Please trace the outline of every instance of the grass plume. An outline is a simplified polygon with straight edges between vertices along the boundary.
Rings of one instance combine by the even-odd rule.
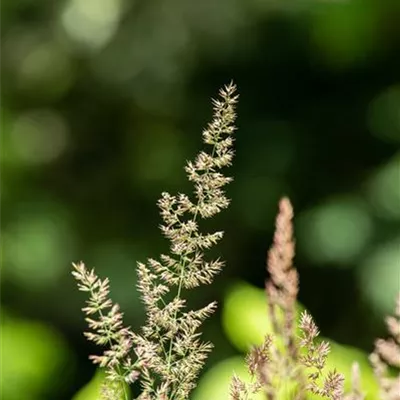
[[[137,265],[138,280],[137,287],[146,311],[146,322],[137,334],[125,326],[119,306],[110,299],[109,280],[100,278],[82,263],[73,264],[73,275],[78,283],[78,288],[88,294],[87,306],[83,308],[89,328],[85,334],[88,339],[106,349],[99,355],[93,355],[89,358],[107,371],[102,391],[102,398],[108,400],[129,400],[128,385],[140,381],[141,392],[137,400],[186,400],[196,386],[199,373],[213,346],[201,340],[201,324],[216,310],[216,303],[212,302],[197,310],[188,309],[185,298],[186,291],[212,282],[225,265],[220,259],[210,260],[206,258],[206,251],[223,238],[223,231],[203,233],[198,226],[201,220],[213,217],[230,205],[223,188],[233,179],[224,175],[221,170],[232,163],[237,100],[236,87],[231,83],[220,90],[218,99],[213,101],[213,118],[201,135],[208,150],[200,151],[194,161],[187,162],[185,169],[188,179],[195,185],[192,195],[162,193],[158,203],[162,220],[160,229],[169,242],[169,251],[157,259],[151,258]],[[312,394],[329,400],[361,400],[365,398],[360,382],[360,370],[358,364],[353,364],[351,391],[344,393],[344,376],[336,370],[327,370],[326,363],[330,350],[329,342],[319,340],[319,329],[310,314],[306,310],[297,318],[296,303],[299,290],[299,275],[294,265],[295,245],[293,230],[293,208],[288,198],[280,200],[273,243],[268,253],[266,268],[269,275],[264,287],[268,300],[268,316],[272,324],[272,331],[260,346],[254,347],[245,358],[251,381],[247,384],[237,376],[233,376],[230,395],[232,400],[251,400],[253,395],[261,393],[266,400],[305,400]],[[390,338],[377,340],[370,360],[380,388],[380,400],[400,400],[400,373],[394,374],[392,369],[400,369],[400,294],[395,315],[386,319]]]

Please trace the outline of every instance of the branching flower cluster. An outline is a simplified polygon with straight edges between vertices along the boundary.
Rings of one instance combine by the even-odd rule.
[[[88,271],[83,264],[74,265],[74,276],[78,280],[80,289],[90,293],[89,306],[83,309],[92,332],[87,335],[89,339],[100,345],[109,345],[109,349],[100,356],[91,356],[92,360],[107,369],[108,381],[104,391],[106,399],[118,398],[124,382],[131,383],[139,377],[142,387],[141,400],[186,399],[196,384],[196,378],[213,345],[201,341],[198,329],[202,323],[216,308],[215,301],[198,310],[188,310],[183,296],[184,290],[210,283],[223,267],[223,262],[218,259],[209,261],[205,259],[205,251],[220,241],[224,232],[202,233],[199,229],[199,220],[212,217],[228,206],[229,202],[223,187],[233,179],[223,175],[219,170],[231,164],[233,155],[235,108],[237,102],[236,87],[232,83],[220,90],[220,98],[213,101],[214,117],[203,133],[203,142],[211,147],[209,152],[201,151],[193,162],[188,162],[185,169],[189,180],[194,184],[193,200],[185,194],[173,195],[164,192],[158,203],[163,221],[161,231],[170,242],[170,254],[161,255],[159,260],[149,259],[147,264],[138,263],[138,286],[146,311],[147,321],[140,334],[135,334],[122,326],[122,316],[117,305],[113,304],[109,298],[108,280],[101,281],[93,271]],[[134,364],[130,358],[132,353],[136,353],[137,360]],[[99,313],[99,320],[95,321],[89,315]]]
[[[324,372],[326,360],[329,350],[329,344],[325,342],[315,343],[319,332],[312,318],[307,312],[303,312],[300,319],[299,327],[302,334],[300,338],[296,334],[296,302],[298,291],[298,274],[293,265],[295,250],[292,221],[293,211],[290,201],[284,197],[279,203],[279,212],[276,219],[276,226],[273,245],[268,253],[267,266],[269,278],[265,285],[268,302],[268,314],[272,324],[273,334],[267,336],[261,347],[253,348],[247,358],[247,366],[253,381],[248,385],[234,377],[231,387],[231,400],[244,400],[250,399],[251,394],[262,392],[267,400],[273,400],[282,398],[299,399],[306,399],[308,391],[321,396],[334,400],[342,399],[344,377],[335,371],[329,371],[325,376]]]
[[[223,231],[204,234],[199,231],[198,220],[214,216],[230,204],[222,188],[232,179],[224,176],[219,170],[230,165],[233,157],[232,151],[236,101],[235,86],[231,84],[220,91],[220,100],[214,100],[214,118],[203,133],[204,143],[211,146],[210,154],[204,151],[200,152],[194,162],[188,162],[185,169],[189,179],[195,185],[194,202],[185,194],[174,196],[164,192],[158,203],[163,221],[161,228],[164,235],[170,242],[170,255],[161,255],[160,260],[149,259],[147,265],[138,263],[139,280],[138,287],[146,308],[147,321],[138,345],[143,353],[150,355],[149,360],[143,371],[143,399],[164,397],[170,399],[186,399],[196,384],[196,378],[211,348],[211,344],[201,342],[197,330],[201,324],[216,308],[215,302],[195,311],[187,311],[186,302],[182,296],[183,290],[211,283],[215,275],[221,271],[223,264],[220,260],[206,261],[203,252],[217,243],[223,237]],[[167,303],[165,299],[167,295],[172,295],[172,300]]]
[[[262,345],[251,350],[245,359],[252,382],[246,383],[234,375],[231,384],[231,400],[252,400],[252,395],[262,392],[267,400],[292,399],[308,399],[307,394],[311,393],[320,397],[333,400],[364,400],[365,396],[360,385],[360,371],[357,363],[353,363],[351,389],[347,394],[344,390],[344,376],[335,370],[326,371],[326,363],[330,348],[329,343],[325,341],[318,341],[319,330],[309,313],[305,310],[296,322],[295,307],[298,291],[298,273],[293,266],[294,248],[292,219],[293,210],[289,200],[284,198],[280,201],[273,246],[268,253],[267,268],[270,277],[266,284],[266,292],[268,300],[268,315],[272,323],[273,334],[266,337]],[[400,368],[400,296],[399,294],[395,317],[388,317],[386,321],[391,338],[386,340],[378,339],[375,344],[375,350],[370,357],[371,362],[381,390],[381,400],[400,400],[400,374],[393,376],[389,374],[388,367]],[[295,333],[298,328],[300,335]]]
[[[385,340],[381,339],[376,340],[374,352],[370,356],[370,361],[372,365],[380,387],[381,391],[380,395],[382,400],[400,400],[400,294],[398,294],[395,315],[396,316],[387,317],[386,320],[387,327],[391,337]],[[393,376],[388,372],[389,367],[397,369],[397,376]]]
[[[122,396],[127,396],[126,389],[126,384],[133,383],[139,375],[137,369],[139,363],[133,364],[130,354],[132,350],[134,335],[129,328],[123,327],[123,315],[119,308],[118,304],[114,304],[109,297],[109,282],[108,278],[102,280],[98,278],[93,270],[88,270],[83,263],[73,264],[73,275],[78,282],[78,287],[80,291],[88,292],[89,298],[87,301],[87,306],[82,309],[87,316],[86,320],[91,331],[85,332],[85,336],[91,341],[100,346],[108,346],[101,356],[93,355],[89,357],[93,362],[106,369],[107,379],[103,389],[105,398],[109,400],[120,400]]]
[[[73,274],[80,290],[88,293],[87,307],[83,308],[90,331],[85,333],[89,340],[106,348],[101,355],[90,356],[91,360],[106,370],[106,378],[102,391],[103,400],[129,400],[128,386],[135,381],[140,381],[142,390],[138,400],[186,400],[196,385],[198,375],[213,345],[201,341],[199,329],[205,319],[215,311],[217,303],[213,302],[198,310],[188,309],[184,295],[185,291],[204,284],[210,284],[223,267],[221,259],[206,260],[205,251],[217,243],[223,238],[223,232],[202,233],[199,228],[199,220],[213,217],[230,204],[223,187],[233,179],[223,175],[220,170],[232,163],[237,96],[235,86],[231,84],[220,90],[220,100],[214,100],[214,117],[203,132],[203,140],[210,150],[200,152],[193,162],[188,162],[185,168],[188,178],[194,185],[194,195],[163,193],[158,203],[163,222],[160,229],[170,243],[169,254],[162,254],[157,260],[151,258],[145,263],[137,263],[138,287],[146,312],[146,321],[139,334],[123,325],[123,316],[118,306],[109,297],[109,281],[100,279],[93,270],[88,270],[83,263],[73,264]],[[319,331],[310,314],[305,311],[297,319],[296,304],[299,287],[298,273],[293,264],[295,245],[293,237],[293,209],[289,200],[283,197],[279,205],[273,244],[268,254],[267,269],[269,276],[265,286],[272,331],[260,346],[253,348],[245,359],[251,379],[247,384],[234,374],[231,385],[231,400],[251,400],[253,395],[261,392],[266,400],[306,400],[310,393],[331,400],[364,400],[358,363],[353,364],[351,390],[346,394],[344,390],[344,376],[335,370],[326,371],[326,363],[330,348],[329,343],[318,339]],[[400,400],[400,374],[394,376],[393,368],[400,369],[400,298],[399,294],[395,316],[387,318],[387,325],[391,338],[377,340],[370,360],[380,387],[382,400]]]

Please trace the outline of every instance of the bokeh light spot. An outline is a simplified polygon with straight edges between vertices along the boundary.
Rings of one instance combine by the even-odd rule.
[[[71,60],[68,53],[59,43],[43,41],[38,38],[27,38],[22,34],[10,39],[9,47],[14,43],[19,47],[18,55],[14,59],[18,87],[21,91],[28,92],[30,97],[44,99],[48,100],[58,98],[68,90],[72,82],[73,72]]]
[[[42,290],[55,284],[69,266],[69,262],[73,255],[74,236],[65,213],[57,205],[46,202],[40,204],[28,204],[20,208],[18,216],[4,229],[3,240],[3,272],[4,276],[22,286],[29,291]]]
[[[58,114],[50,110],[38,110],[29,112],[19,115],[12,125],[10,133],[10,147],[13,152],[23,163],[30,164],[38,164],[51,162],[60,156],[66,148],[68,140],[68,130],[65,120]]]
[[[29,400],[37,400],[44,399],[43,395],[50,392],[58,377],[62,376],[63,381],[67,383],[66,365],[70,356],[66,345],[60,336],[54,331],[44,324],[18,319],[5,313],[3,308],[2,313],[1,341],[2,353],[2,368],[0,376],[0,390],[3,399],[12,400],[20,400],[22,391],[27,392]]]
[[[360,287],[366,299],[371,303],[378,315],[392,315],[396,297],[400,290],[400,237],[395,240],[379,247],[370,255],[365,260],[358,270],[360,282]]]
[[[266,333],[271,331],[271,325],[267,317],[267,304],[265,292],[262,290],[245,283],[238,283],[229,289],[226,295],[223,308],[222,321],[225,333],[235,347],[243,351],[248,351],[252,346],[261,344],[264,338]]]
[[[356,198],[348,197],[350,198],[332,200],[325,204],[310,210],[305,214],[300,216],[298,225],[299,229],[298,235],[300,247],[312,261],[318,263],[331,262],[344,265],[350,262],[362,253],[371,236],[373,227],[370,215],[368,209],[362,201]]]
[[[400,220],[400,153],[398,153],[391,161],[379,169],[371,178],[368,184],[368,193],[373,209],[378,216],[390,220],[395,219]]]
[[[105,45],[112,37],[117,30],[120,16],[122,9],[122,4],[121,0],[70,0],[61,16],[62,25],[69,36],[74,40],[89,47],[95,48],[99,48]]]

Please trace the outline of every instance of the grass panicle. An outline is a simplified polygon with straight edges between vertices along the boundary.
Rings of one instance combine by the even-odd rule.
[[[139,378],[142,386],[141,400],[170,399],[185,400],[196,385],[196,379],[212,347],[211,343],[201,342],[199,329],[204,320],[215,311],[217,303],[213,302],[198,310],[187,309],[184,291],[202,285],[211,283],[216,275],[221,271],[224,264],[220,259],[206,260],[205,252],[223,238],[223,232],[202,233],[199,228],[199,220],[213,217],[230,204],[223,187],[233,180],[222,173],[220,169],[232,165],[236,110],[237,97],[235,84],[231,83],[220,90],[219,99],[213,101],[214,117],[203,132],[203,141],[210,151],[201,151],[193,161],[189,161],[185,168],[188,178],[195,186],[192,197],[185,194],[172,195],[164,192],[158,202],[162,219],[161,231],[170,243],[169,254],[162,254],[158,260],[152,259],[137,265],[138,281],[137,286],[146,310],[146,322],[138,335],[123,326],[122,315],[118,305],[113,303],[109,297],[109,281],[98,278],[94,271],[88,271],[83,263],[75,264],[73,274],[77,281],[79,289],[89,293],[88,307],[84,309],[91,332],[86,333],[87,338],[99,345],[109,346],[102,355],[91,356],[92,361],[107,370],[107,381],[103,389],[103,398],[108,399],[127,398],[125,383],[131,383]],[[98,320],[93,319],[92,314],[98,314]]]
[[[352,367],[350,392],[344,393],[344,375],[334,369],[326,371],[326,363],[331,348],[328,342],[318,340],[319,329],[308,311],[303,311],[297,322],[295,309],[299,285],[298,273],[293,265],[295,250],[292,225],[293,209],[290,201],[284,197],[279,204],[273,244],[268,254],[267,267],[269,278],[265,285],[268,302],[268,317],[271,321],[273,334],[267,336],[261,346],[253,347],[247,356],[246,362],[251,380],[248,384],[234,374],[231,384],[231,400],[251,400],[254,394],[263,393],[266,400],[278,400],[283,399],[294,400],[307,399],[309,393],[331,400],[364,400],[366,394],[362,391],[359,365],[355,362]],[[400,368],[400,293],[397,300],[395,316],[386,318],[390,338],[376,340],[375,349],[370,358],[380,389],[380,400],[400,400],[400,374],[394,375],[389,373],[390,368]]]
[[[185,297],[186,291],[212,282],[215,276],[220,273],[225,263],[219,259],[207,260],[206,251],[223,238],[223,231],[203,233],[199,225],[202,220],[213,217],[230,204],[223,187],[233,180],[223,174],[222,169],[232,164],[237,100],[236,87],[231,83],[220,90],[219,98],[213,101],[214,117],[203,132],[203,141],[207,149],[200,152],[194,160],[187,162],[185,169],[188,179],[195,185],[192,195],[162,193],[158,203],[162,220],[161,232],[169,241],[169,252],[156,259],[151,258],[137,265],[138,280],[137,284],[146,312],[146,320],[139,333],[135,333],[123,324],[123,315],[118,305],[111,300],[108,277],[102,280],[82,263],[73,264],[73,274],[80,290],[88,293],[87,306],[83,308],[89,328],[85,335],[91,341],[106,348],[101,354],[89,356],[91,360],[106,370],[106,377],[102,390],[102,398],[106,400],[128,400],[130,396],[128,386],[136,381],[140,382],[142,391],[137,400],[186,400],[197,384],[197,378],[212,348],[211,343],[201,341],[201,324],[217,309],[216,301],[196,310],[188,309]],[[261,393],[266,400],[305,400],[312,394],[331,400],[364,400],[365,396],[361,386],[361,373],[358,363],[353,364],[351,376],[351,390],[345,394],[344,376],[336,370],[327,370],[326,364],[330,349],[329,342],[319,340],[319,329],[310,314],[305,310],[298,318],[296,304],[299,288],[299,275],[293,264],[295,245],[293,230],[293,208],[288,198],[280,200],[273,242],[268,254],[266,265],[268,276],[265,287],[272,332],[266,336],[262,344],[251,349],[245,360],[251,380],[247,383],[234,374],[231,382],[230,399],[235,400],[251,400],[255,394]],[[386,319],[390,338],[377,340],[370,361],[379,385],[381,400],[400,400],[400,373],[394,374],[394,369],[400,369],[400,298],[399,294],[395,315]]]

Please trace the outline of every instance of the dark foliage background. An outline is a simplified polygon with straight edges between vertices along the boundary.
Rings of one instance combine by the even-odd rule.
[[[300,301],[312,312],[326,337],[370,352],[374,337],[384,334],[382,316],[391,310],[400,279],[400,179],[399,175],[400,109],[400,3],[396,0],[269,0],[136,1],[120,0],[75,0],[59,1],[3,0],[2,5],[2,260],[2,294],[3,354],[2,389],[5,400],[26,399],[70,399],[95,373],[86,355],[95,350],[82,338],[83,317],[79,310],[83,302],[70,275],[70,263],[81,259],[103,276],[110,276],[114,299],[122,304],[128,322],[137,328],[144,316],[135,288],[135,262],[168,250],[157,228],[160,221],[155,203],[161,191],[190,192],[182,167],[201,147],[201,130],[211,117],[210,97],[215,96],[219,87],[233,79],[240,93],[235,165],[228,172],[236,178],[228,190],[233,206],[204,227],[225,229],[225,238],[218,250],[228,264],[213,286],[195,291],[190,297],[194,307],[214,298],[223,303],[231,284],[241,279],[262,289],[265,275],[264,258],[271,241],[278,198],[285,194],[291,197],[296,212],[297,262],[301,280]],[[206,337],[217,344],[208,368],[238,352],[226,337],[219,313],[206,326]]]

